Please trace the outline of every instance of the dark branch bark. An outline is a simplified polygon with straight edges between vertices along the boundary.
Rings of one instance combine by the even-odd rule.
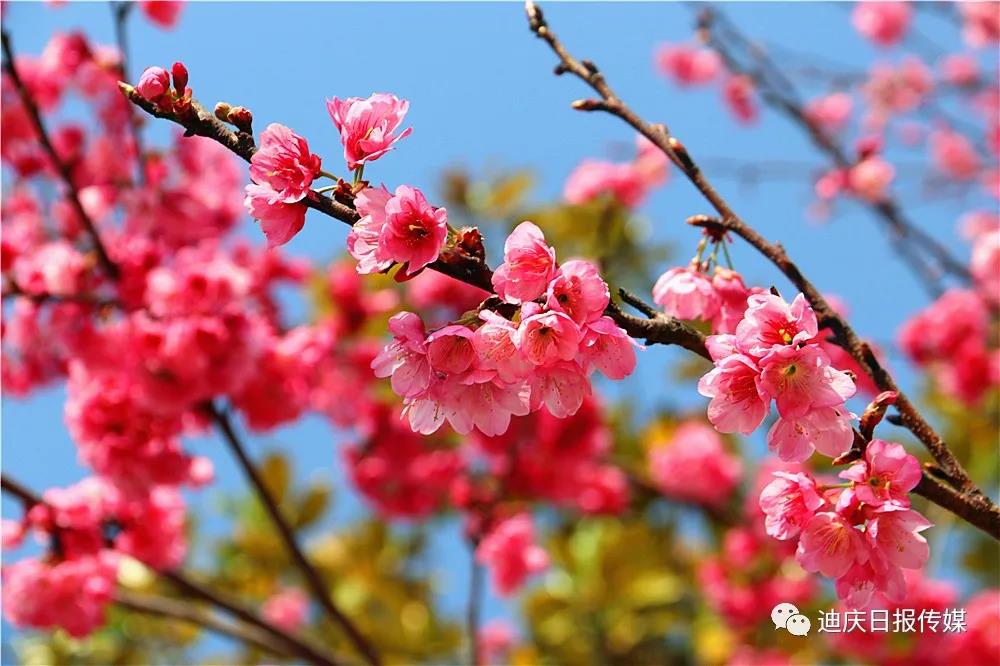
[[[280,537],[294,563],[303,576],[313,596],[330,618],[344,630],[350,641],[369,664],[376,666],[381,663],[374,649],[349,618],[335,606],[331,598],[329,588],[322,579],[319,573],[307,559],[298,543],[293,529],[282,513],[255,466],[249,458],[226,413],[211,404],[207,409],[210,416],[221,432],[231,451],[238,461],[263,507],[278,531]]]

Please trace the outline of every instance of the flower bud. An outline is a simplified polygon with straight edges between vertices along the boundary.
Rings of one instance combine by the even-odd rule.
[[[179,62],[175,62],[172,67],[172,73],[174,88],[177,92],[179,96],[184,96],[188,81],[188,71],[183,63]]]
[[[224,122],[228,122],[228,115],[232,108],[228,103],[224,102],[218,102],[214,109],[214,114],[216,118]]]
[[[141,75],[137,85],[136,89],[142,97],[151,102],[157,102],[169,91],[170,85],[169,75],[163,68],[157,67],[148,67]]]
[[[241,131],[251,133],[253,118],[252,114],[247,108],[240,106],[232,108],[228,114],[228,121],[235,126]]]
[[[860,420],[859,430],[866,440],[870,440],[877,425],[883,418],[889,406],[895,404],[898,394],[894,391],[884,391],[874,398],[874,399],[866,408]]]

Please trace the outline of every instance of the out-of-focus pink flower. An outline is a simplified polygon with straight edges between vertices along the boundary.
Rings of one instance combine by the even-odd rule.
[[[261,609],[263,618],[274,625],[289,631],[294,631],[300,628],[307,619],[309,603],[308,598],[303,591],[297,588],[286,588],[274,594],[265,601]]]
[[[748,76],[742,75],[728,77],[723,86],[723,99],[726,105],[737,120],[744,124],[750,124],[756,121],[759,113],[758,107],[754,95],[754,86],[752,81]]]
[[[870,442],[866,449],[864,460],[857,462],[848,469],[840,473],[839,477],[855,482],[854,493],[858,500],[875,507],[880,507],[885,505],[905,508],[910,506],[908,494],[921,479],[921,469],[919,461],[913,456],[907,453],[901,445],[876,439]]]
[[[534,300],[545,292],[556,268],[555,257],[555,250],[548,245],[541,230],[533,223],[526,221],[518,225],[506,239],[504,247],[504,261],[494,273],[492,284],[497,294],[507,302],[518,303]]]
[[[973,86],[978,82],[980,74],[978,62],[975,57],[968,54],[955,53],[944,56],[938,63],[938,68],[947,82],[959,87]]]
[[[849,169],[847,176],[848,186],[853,193],[864,200],[873,203],[879,203],[886,198],[888,189],[895,175],[895,168],[877,154],[863,159]]]
[[[479,664],[508,663],[503,656],[513,647],[515,638],[514,628],[504,620],[493,620],[482,627],[479,632],[478,641],[479,654],[477,658]]]
[[[715,507],[726,505],[739,481],[742,470],[741,462],[725,450],[722,440],[715,430],[701,423],[690,421],[680,425],[669,442],[654,443],[649,455],[650,474],[652,479],[666,496]]]
[[[501,596],[508,596],[521,586],[528,577],[545,569],[550,562],[546,551],[534,543],[534,531],[530,516],[522,513],[506,519],[495,526],[482,538],[476,550],[476,559],[491,570],[494,585]]]
[[[405,271],[406,275],[413,275],[437,259],[447,237],[447,213],[445,209],[432,207],[419,189],[401,184],[396,190],[395,195],[385,203],[385,222],[378,239],[378,258],[406,264]]]
[[[1000,620],[1000,590],[994,588],[979,592],[965,603],[966,617],[966,631],[956,634],[953,647],[954,659],[963,659],[973,663],[989,663],[995,660],[1000,651],[1000,638],[996,629]]]
[[[765,516],[765,528],[768,535],[780,540],[787,540],[795,537],[824,502],[819,493],[814,479],[806,473],[789,473],[780,471],[774,473],[775,478],[762,490],[759,497],[759,505]]]
[[[4,614],[14,626],[40,629],[62,628],[70,635],[79,638],[87,635],[104,624],[106,607],[111,602],[116,583],[117,559],[110,552],[98,555],[49,563],[32,558],[5,565],[3,569],[2,606]]]
[[[796,555],[798,561],[806,571],[818,572],[829,578],[837,578],[845,574],[855,563],[862,564],[868,560],[867,546],[861,532],[840,514],[832,512],[819,512],[812,517],[802,531]]]
[[[22,255],[14,262],[13,272],[19,288],[29,294],[49,294],[55,296],[68,296],[79,294],[85,285],[89,266],[84,256],[67,241],[61,239],[44,244],[29,254]]]
[[[879,46],[892,46],[901,40],[909,27],[912,17],[912,9],[908,2],[883,2],[865,1],[856,4],[852,13],[852,23],[859,33],[866,37]]]
[[[961,3],[958,7],[963,19],[963,29],[962,33],[966,43],[975,48],[982,48],[1000,42],[1000,10],[995,2],[984,2],[980,3]]]
[[[667,314],[686,320],[699,319],[709,321],[718,314],[720,304],[718,296],[709,277],[699,271],[693,266],[671,268],[659,277],[653,287],[653,301],[662,306]]]
[[[327,101],[327,109],[340,135],[344,148],[344,156],[349,169],[355,169],[379,158],[384,155],[394,147],[395,143],[409,135],[413,128],[408,128],[396,134],[408,110],[409,103],[390,94],[376,93],[365,99],[355,98],[341,100],[336,97]]]
[[[811,100],[806,107],[806,116],[813,123],[828,132],[835,133],[843,129],[850,119],[853,106],[853,99],[849,93],[838,92],[822,96]]]
[[[639,205],[646,195],[646,182],[640,173],[630,163],[616,163],[599,160],[587,159],[581,162],[568,177],[564,187],[564,197],[567,202],[573,204],[584,204],[604,194],[609,194],[625,206],[631,208]]]
[[[308,144],[305,139],[286,127],[277,123],[271,123],[261,134],[258,150],[251,159],[250,174],[256,184],[268,186],[273,192],[270,203],[293,203],[301,200],[309,194],[311,183],[320,171],[321,161],[319,157],[310,153]]]
[[[720,72],[722,63],[720,58],[714,50],[707,48],[696,48],[685,45],[675,44],[665,44],[658,47],[654,55],[655,64],[658,70],[678,84],[686,86],[701,85],[712,81]]]
[[[139,79],[136,89],[144,98],[152,102],[156,102],[170,90],[170,77],[167,71],[163,68],[154,66],[144,70]]]
[[[952,130],[945,129],[933,132],[930,137],[930,147],[932,159],[937,169],[942,173],[957,180],[969,180],[975,178],[982,167],[982,163],[976,150],[968,138],[961,134]]]
[[[269,247],[281,246],[291,240],[304,226],[306,210],[305,206],[300,203],[289,203],[273,202],[274,191],[266,185],[248,184],[245,189],[244,205],[251,216],[259,221]]]
[[[139,0],[139,6],[143,12],[151,22],[162,28],[169,29],[174,27],[178,19],[179,15],[185,4],[183,0]]]

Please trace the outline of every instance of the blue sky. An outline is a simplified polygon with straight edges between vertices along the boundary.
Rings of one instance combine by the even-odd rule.
[[[438,4],[192,3],[184,9],[177,29],[162,32],[136,12],[129,25],[133,78],[144,66],[186,62],[195,96],[209,106],[220,99],[252,109],[257,129],[278,121],[307,137],[327,168],[343,174],[338,137],[325,109],[324,99],[388,91],[410,100],[413,135],[365,172],[368,178],[389,184],[410,183],[433,193],[441,169],[460,164],[477,171],[493,167],[530,167],[539,177],[539,201],[557,197],[568,174],[582,158],[607,155],[612,146],[632,141],[633,133],[615,117],[572,111],[568,103],[588,94],[579,80],[553,77],[554,55],[528,31],[520,3]],[[696,158],[823,164],[802,133],[771,112],[750,130],[735,125],[722,105],[716,89],[681,93],[653,71],[652,54],[657,43],[690,39],[693,13],[682,4],[549,4],[544,6],[549,22],[573,53],[597,62],[619,94],[647,119],[667,122]],[[881,342],[892,340],[899,323],[927,302],[867,211],[847,204],[825,225],[808,221],[804,212],[812,197],[807,182],[774,181],[748,188],[731,180],[716,179],[717,185],[743,217],[767,237],[778,238],[819,287],[848,301],[853,322],[862,335]],[[737,24],[759,39],[862,68],[875,57],[898,60],[898,53],[877,51],[850,28],[848,6],[825,3],[779,4],[744,3],[725,7]],[[25,401],[2,400],[3,468],[36,489],[72,483],[83,474],[62,423],[63,389],[52,389]],[[350,520],[362,507],[342,483],[336,433],[316,417],[252,441],[253,455],[278,446],[292,454],[301,475],[326,475],[337,482],[337,521]],[[33,3],[10,3],[4,18],[19,53],[38,53],[53,31],[81,28],[98,42],[112,42],[111,12],[105,3],[71,3],[60,10]],[[691,255],[698,238],[682,220],[710,209],[675,172],[668,186],[656,192],[641,210],[654,236],[679,248],[678,262]],[[459,614],[464,603],[467,557],[452,524],[432,543],[441,572],[443,605]],[[675,404],[700,406],[699,396],[663,393],[663,363],[680,356],[674,351],[653,347],[642,354],[643,369],[619,390]],[[288,251],[323,262],[343,252],[345,228],[326,218],[310,216],[306,230],[289,244]],[[194,440],[189,448],[216,461],[220,488],[189,496],[194,511],[213,510],[218,491],[240,487],[241,478],[216,439]],[[953,234],[961,207],[922,201],[913,211],[918,223],[966,257],[968,251]],[[776,271],[739,243],[732,249],[736,265],[750,282],[789,289]],[[926,41],[957,45],[957,29],[931,12],[920,11],[920,26]],[[898,356],[889,356],[906,389],[915,389],[915,378]],[[170,130],[161,122],[147,126],[149,141],[164,141]],[[507,614],[509,608],[491,597],[486,609],[489,616]],[[258,242],[264,240],[247,219],[244,231]],[[4,516],[16,516],[17,508],[4,499]],[[908,155],[905,162],[918,163],[923,155]],[[209,521],[209,529],[225,529],[225,524]],[[990,204],[973,196],[969,203]]]

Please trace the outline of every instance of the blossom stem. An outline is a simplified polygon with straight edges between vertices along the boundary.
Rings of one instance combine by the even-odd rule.
[[[476,560],[476,547],[474,543],[470,543],[470,581],[468,597],[466,618],[469,656],[469,666],[479,666],[479,645],[478,640],[479,632],[480,612],[483,594],[483,568]]]
[[[297,541],[293,529],[281,512],[275,499],[267,488],[262,477],[249,457],[226,412],[210,403],[205,408],[223,436],[251,484],[260,502],[277,530],[280,537],[295,564],[303,576],[313,596],[325,611],[326,615],[342,628],[351,642],[369,665],[376,666],[381,663],[379,658],[371,645],[346,615],[335,606],[331,598],[329,589],[318,572],[307,559]]]
[[[339,182],[341,179],[336,175],[331,173],[324,170],[320,170],[319,173],[320,176]]]
[[[120,0],[110,3],[114,21],[115,35],[120,58],[118,70],[119,69],[120,80],[129,81],[128,60],[128,44],[127,25],[128,19],[135,4],[133,0]],[[130,105],[129,112],[129,124],[135,148],[138,168],[137,183],[144,184],[146,180],[146,158],[141,129],[141,118]]]
[[[313,192],[318,193],[323,193],[331,191],[337,189],[338,184],[331,185],[322,187],[314,189]]]
[[[361,181],[363,176],[364,170],[365,165],[361,163],[355,171],[354,176],[354,186],[358,185]]]
[[[728,247],[727,241],[724,238],[719,241],[719,243],[722,247],[725,258],[728,266],[730,270],[735,270],[734,266]]]

